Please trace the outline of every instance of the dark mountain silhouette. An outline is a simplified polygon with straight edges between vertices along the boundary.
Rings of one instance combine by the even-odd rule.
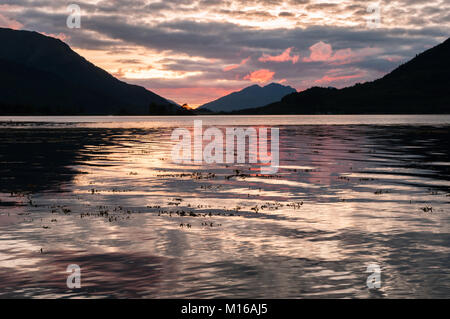
[[[0,114],[134,114],[138,115],[153,114],[171,114],[186,113],[182,109],[156,94],[142,87],[128,84],[117,79],[102,69],[97,67],[76,53],[65,43],[57,39],[45,36],[36,32],[22,31],[0,28]]]
[[[415,113],[422,114],[431,114],[450,113],[450,38],[445,42],[418,55],[414,58],[380,79],[362,84],[357,84],[351,87],[340,89],[314,87],[305,91],[288,95],[278,102],[259,108],[235,112],[237,114],[382,114],[411,114]]]
[[[291,93],[296,92],[296,90],[291,87],[273,83],[263,87],[256,85],[250,86],[238,92],[235,92],[218,99],[214,101],[203,105],[198,108],[198,110],[207,109],[214,112],[227,112],[263,106],[273,102],[278,101],[283,97]]]

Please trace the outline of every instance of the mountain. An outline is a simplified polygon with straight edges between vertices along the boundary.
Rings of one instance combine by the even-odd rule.
[[[0,114],[128,114],[144,115],[149,114],[176,114],[185,112],[180,108],[158,95],[139,86],[128,84],[117,79],[105,71],[91,63],[76,53],[65,43],[57,39],[45,36],[36,32],[22,31],[0,28]]]
[[[273,102],[278,101],[285,96],[297,91],[291,87],[273,83],[263,87],[256,85],[250,86],[238,92],[235,92],[218,99],[214,101],[203,105],[198,108],[198,110],[202,110],[207,109],[214,112],[227,112],[263,106]]]
[[[442,114],[450,114],[450,38],[445,42],[418,55],[410,61],[402,65],[382,78],[372,82],[368,82],[341,89],[314,87],[304,91],[288,95],[278,102],[262,107],[233,113],[240,114],[383,114]]]

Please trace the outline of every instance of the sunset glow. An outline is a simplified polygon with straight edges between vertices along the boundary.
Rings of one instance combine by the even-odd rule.
[[[160,1],[139,0],[135,1],[76,1],[82,10],[81,29],[70,29],[66,26],[67,4],[48,0],[26,0],[20,1],[8,0],[0,8],[0,27],[37,31],[43,34],[58,38],[67,43],[80,55],[124,81],[140,85],[180,104],[186,103],[195,107],[228,93],[256,83],[278,82],[301,90],[316,85],[341,87],[378,78],[425,49],[433,46],[447,37],[450,24],[448,17],[450,6],[446,1],[416,1],[412,3],[406,0],[380,1],[381,15],[380,25],[376,28],[368,27],[367,21],[371,18],[368,3],[354,0],[342,1],[309,0],[305,1],[286,0],[282,1],[255,0],[247,1],[182,0]]]

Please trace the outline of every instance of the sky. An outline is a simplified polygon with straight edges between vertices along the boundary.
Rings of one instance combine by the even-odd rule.
[[[273,82],[291,86],[299,91],[315,86],[341,88],[381,77],[417,54],[449,38],[450,22],[450,0],[390,0],[386,1],[346,0],[174,0],[109,0],[95,1],[25,0],[0,0],[0,27],[35,31],[61,39],[88,60],[126,82],[140,85],[168,99],[195,107],[251,85],[266,85]],[[77,4],[81,10],[81,28],[68,28],[69,4]]]

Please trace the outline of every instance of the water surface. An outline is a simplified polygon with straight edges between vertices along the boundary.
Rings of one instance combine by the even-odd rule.
[[[450,172],[449,152],[450,117],[441,115],[419,116],[363,116],[112,117],[0,117],[0,297],[42,297],[245,298],[322,298],[329,297],[388,298],[396,297],[421,298],[448,298],[450,294],[450,222],[449,218]],[[194,119],[202,119],[205,126],[227,127],[231,126],[280,127],[280,170],[275,176],[260,175],[258,165],[177,165],[171,162],[171,132],[176,127],[192,128]],[[66,287],[66,266],[77,263],[82,268],[82,289],[72,291]],[[366,287],[367,266],[372,263],[379,264],[382,270],[381,289],[373,290]]]

